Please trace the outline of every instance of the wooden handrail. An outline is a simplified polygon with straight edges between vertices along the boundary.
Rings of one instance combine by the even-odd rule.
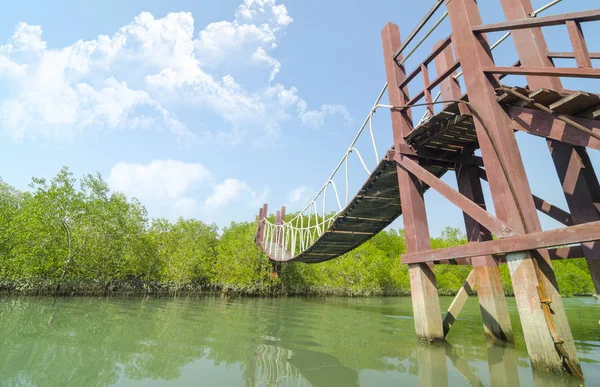
[[[574,59],[576,55],[572,52],[547,52],[546,55],[549,59],[559,58]],[[600,59],[600,52],[590,52],[589,55],[591,59]]]
[[[581,78],[589,78],[600,79],[600,69],[590,68],[573,68],[533,67],[508,67],[488,66],[484,66],[482,70],[486,73],[495,74],[520,75],[530,75],[562,77]]]
[[[585,11],[568,13],[543,17],[529,18],[515,20],[503,22],[473,26],[472,31],[476,33],[483,33],[501,31],[506,31],[520,29],[525,29],[535,27],[551,26],[565,24],[566,21],[571,20],[579,22],[588,22],[600,20],[600,9],[594,9]]]
[[[405,87],[411,81],[421,72],[421,64],[427,65],[433,61],[451,42],[451,35],[443,41],[441,45],[431,52],[420,65],[415,68],[405,79],[398,87],[401,88]]]

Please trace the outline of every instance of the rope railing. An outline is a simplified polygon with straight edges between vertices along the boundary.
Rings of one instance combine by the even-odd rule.
[[[382,88],[369,112],[349,146],[329,177],[312,199],[299,213],[290,220],[281,224],[275,224],[267,219],[263,219],[264,226],[264,246],[271,257],[276,258],[273,254],[281,256],[284,252],[294,257],[297,251],[303,251],[315,242],[329,227],[338,215],[349,203],[350,178],[349,173],[350,167],[349,162],[352,155],[356,157],[360,165],[369,176],[374,168],[369,168],[365,159],[357,147],[357,142],[365,132],[368,124],[368,130],[373,153],[375,157],[376,166],[380,161],[378,148],[373,126],[373,116],[379,107],[385,106],[379,103],[387,88],[387,83]],[[330,186],[333,191],[334,199],[338,209],[327,214],[327,199]],[[333,178],[344,168],[344,188],[341,192]],[[321,209],[317,208],[317,203],[321,204]],[[342,191],[344,195],[340,197]]]
[[[263,247],[270,257],[275,260],[286,260],[296,256],[298,252],[303,252],[320,238],[349,203],[349,162],[351,155],[355,154],[366,173],[370,175],[373,169],[369,168],[363,157],[357,148],[357,143],[368,124],[370,138],[377,165],[380,161],[379,154],[373,128],[373,116],[378,108],[394,109],[394,106],[379,104],[388,87],[387,82],[382,88],[369,112],[349,146],[329,177],[308,204],[303,208],[289,221],[282,220],[281,224],[276,224],[268,220],[266,216],[262,219],[263,235]],[[447,10],[403,58],[399,64],[404,64],[439,26],[448,15]],[[400,55],[410,42],[439,8],[441,1],[437,1],[435,5],[412,33],[395,55],[395,59]],[[342,201],[334,179],[342,167],[344,167],[344,196]],[[327,192],[331,185],[338,210],[327,212]],[[535,17],[542,12],[561,2],[563,0],[554,0],[532,12],[530,16]],[[510,36],[510,32],[507,32],[489,47],[493,50]],[[429,117],[427,110],[416,126],[426,121]],[[442,93],[438,92],[431,102],[437,104]],[[463,75],[461,71],[452,77],[456,80]],[[323,201],[320,212],[317,204],[319,200]],[[419,106],[424,104],[414,104]]]

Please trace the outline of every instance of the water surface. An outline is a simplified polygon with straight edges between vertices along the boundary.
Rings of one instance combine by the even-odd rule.
[[[332,298],[303,299],[293,298],[265,299],[223,298],[214,297],[166,299],[116,298],[20,298],[0,297],[0,386],[51,386],[360,386],[443,385],[460,386],[550,386],[581,385],[577,380],[532,371],[527,357],[514,299],[508,299],[516,342],[514,346],[489,345],[484,336],[477,301],[471,297],[448,337],[448,343],[437,345],[422,344],[415,340],[410,298],[368,298],[364,299]],[[600,306],[591,298],[564,299],[588,387],[600,384]],[[441,297],[443,309],[450,304],[451,298]]]

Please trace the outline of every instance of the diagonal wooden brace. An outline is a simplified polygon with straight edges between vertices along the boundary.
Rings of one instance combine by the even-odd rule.
[[[515,231],[465,196],[458,192],[415,162],[402,154],[396,153],[394,159],[398,165],[438,192],[483,226],[499,237],[503,238],[518,235]]]
[[[569,226],[574,224],[572,217],[570,213],[542,199],[535,195],[532,195],[537,210],[543,213],[564,225]]]
[[[536,209],[541,212],[559,222],[567,226],[570,226],[574,224],[572,217],[570,213],[552,204],[533,194],[532,196]],[[482,180],[488,181],[486,170],[479,168],[479,175]]]
[[[467,278],[462,286],[457,293],[453,301],[449,307],[447,312],[443,320],[444,337],[446,337],[449,331],[465,304],[467,300],[469,295],[473,294],[473,289],[475,285],[475,273],[472,269]]]

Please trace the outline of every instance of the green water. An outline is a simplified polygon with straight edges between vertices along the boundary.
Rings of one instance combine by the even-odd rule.
[[[0,297],[0,385],[51,386],[310,386],[353,386],[448,385],[549,386],[580,385],[576,380],[559,378],[540,372],[531,372],[513,298],[508,300],[516,337],[516,347],[488,346],[484,337],[476,298],[471,298],[449,335],[447,344],[435,345],[420,344],[415,338],[409,298],[235,299],[206,297],[189,299],[91,298],[57,299]],[[565,302],[588,386],[600,385],[600,306],[590,298],[571,298]],[[441,301],[446,308],[452,299],[444,297]]]

